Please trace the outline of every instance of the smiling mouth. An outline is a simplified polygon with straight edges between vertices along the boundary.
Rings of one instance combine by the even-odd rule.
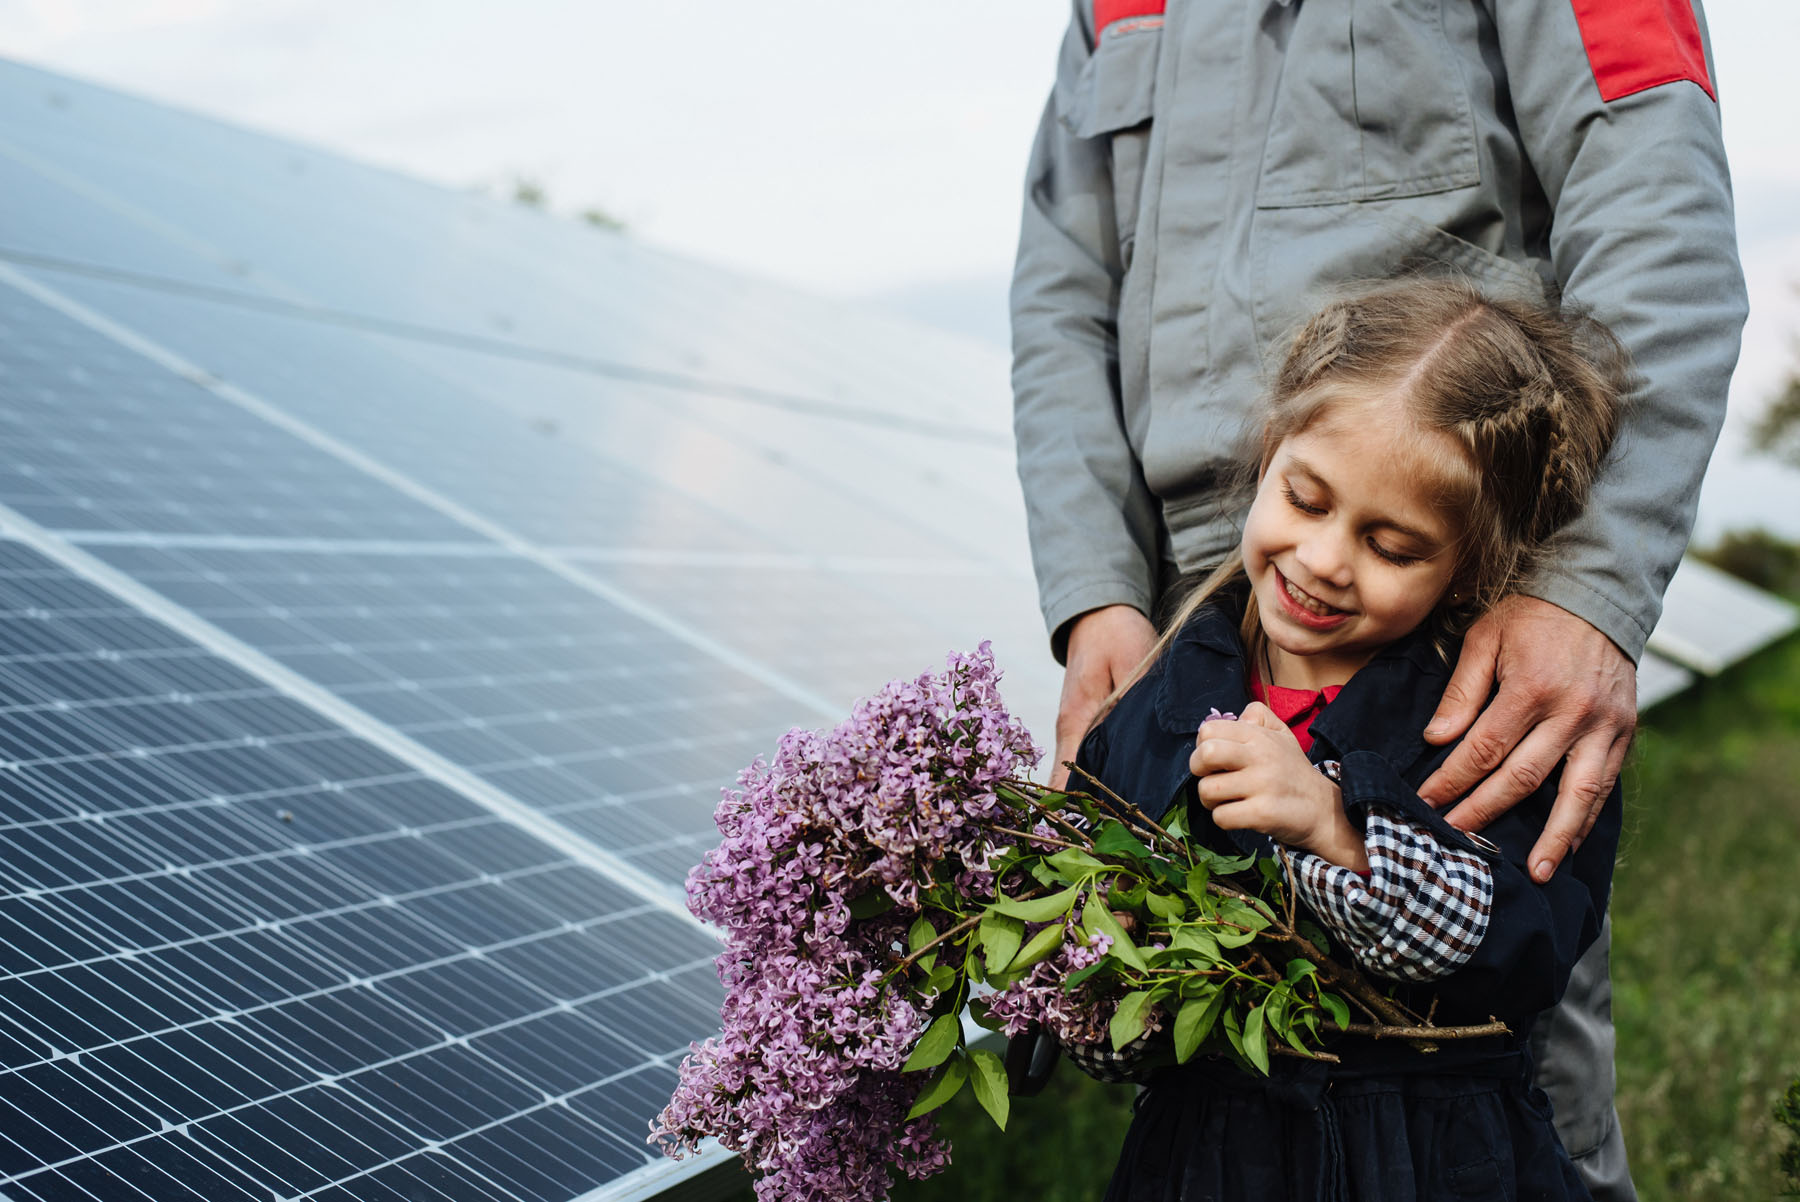
[[[1328,605],[1300,589],[1276,569],[1286,597],[1297,607],[1312,615],[1322,618],[1334,617],[1346,613],[1341,609]]]

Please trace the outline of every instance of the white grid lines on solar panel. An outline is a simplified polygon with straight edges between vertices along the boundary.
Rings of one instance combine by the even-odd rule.
[[[455,521],[476,534],[490,538],[580,588],[593,593],[629,615],[756,679],[817,715],[835,716],[839,707],[777,671],[623,593],[575,567],[561,561],[462,504],[394,470],[373,457],[329,435],[239,387],[212,377],[179,355],[1,262],[0,281],[176,374],[197,381],[215,397],[368,474],[393,489]]]
[[[1009,445],[822,421],[810,414],[771,411],[705,395],[654,388],[455,347],[427,347],[352,329],[318,329],[308,323],[156,290],[39,272],[59,289],[206,365],[208,370],[477,510],[542,543],[611,542],[625,536],[651,546],[810,548],[842,545],[916,557],[1009,558],[1024,567],[1023,517]]]
[[[95,547],[101,558],[180,606],[321,685],[381,721],[630,859],[655,854],[660,878],[675,883],[714,837],[710,819],[718,788],[785,729],[783,697],[653,629],[609,623],[604,603],[521,560],[238,553],[209,548]],[[670,864],[675,848],[689,863]]]
[[[14,845],[31,831],[34,850],[0,857],[0,922],[8,934],[0,990],[0,1100],[18,1116],[0,1125],[0,1176],[18,1196],[176,1199],[330,1195],[340,1176],[345,1199],[391,1196],[359,1172],[405,1174],[417,1197],[562,1199],[645,1162],[638,1127],[667,1093],[668,1063],[716,1005],[705,937],[372,748],[344,747],[302,763],[293,753],[331,743],[328,723],[198,649],[132,632],[150,619],[131,613],[99,626],[106,595],[13,544],[0,544],[0,623],[37,632],[29,651],[0,656],[0,730],[56,753],[12,758],[0,777],[0,833]],[[457,1125],[433,1109],[430,1124],[359,1083],[382,1083],[422,1057],[470,1082],[468,1090],[509,1104]],[[216,792],[221,782],[277,780],[303,778],[233,796]],[[229,752],[270,762],[220,768],[197,758]]]
[[[166,372],[146,371],[139,355],[10,289],[0,288],[0,426],[10,454],[0,468],[0,500],[44,526],[254,534],[371,535],[428,540],[468,535],[454,522],[315,448],[305,447],[249,415],[222,406],[203,388]]]

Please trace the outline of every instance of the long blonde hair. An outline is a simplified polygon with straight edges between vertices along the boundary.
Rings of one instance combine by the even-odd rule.
[[[1308,429],[1341,401],[1384,396],[1406,405],[1415,428],[1449,434],[1466,454],[1440,465],[1462,524],[1452,579],[1456,587],[1430,618],[1442,646],[1530,577],[1550,536],[1579,514],[1612,443],[1624,397],[1633,383],[1627,357],[1610,330],[1582,314],[1515,299],[1490,297],[1460,278],[1421,278],[1363,287],[1339,296],[1302,326],[1285,352],[1265,400],[1257,474],[1266,468],[1281,442]],[[1155,663],[1185,624],[1221,590],[1244,578],[1241,551],[1235,551],[1175,608],[1147,656],[1101,707],[1101,716]],[[1253,593],[1247,600],[1241,630],[1253,657],[1261,655],[1263,633]]]

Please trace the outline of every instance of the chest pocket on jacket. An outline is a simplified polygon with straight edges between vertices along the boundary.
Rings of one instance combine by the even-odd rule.
[[[1439,0],[1301,0],[1291,11],[1282,75],[1273,102],[1257,197],[1258,208],[1296,207],[1418,195],[1477,184],[1480,174],[1468,94],[1442,25]]]
[[[1056,98],[1060,120],[1070,132],[1083,139],[1109,139],[1113,201],[1122,264],[1129,269],[1143,193],[1144,175],[1154,107],[1155,78],[1161,39],[1161,19],[1116,23],[1103,32],[1102,39],[1077,78],[1065,91],[1059,88]]]

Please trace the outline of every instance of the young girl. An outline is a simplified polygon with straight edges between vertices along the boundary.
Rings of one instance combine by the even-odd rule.
[[[1279,1057],[1264,1080],[1203,1057],[1150,1075],[1107,1196],[1117,1202],[1588,1198],[1552,1129],[1546,1098],[1531,1086],[1526,1038],[1536,1015],[1554,1004],[1604,916],[1621,814],[1617,788],[1583,843],[1547,885],[1531,881],[1525,860],[1550,811],[1556,776],[1478,836],[1453,829],[1414,790],[1448,754],[1420,738],[1448,680],[1457,636],[1481,613],[1526,582],[1544,543],[1578,512],[1610,444],[1626,372],[1615,342],[1597,325],[1526,304],[1490,299],[1458,281],[1420,280],[1386,286],[1331,303],[1298,334],[1276,375],[1261,443],[1258,483],[1237,553],[1186,600],[1132,683],[1084,740],[1077,763],[1154,817],[1187,804],[1194,828],[1222,849],[1285,854],[1295,894],[1330,935],[1334,950],[1395,985],[1395,997],[1443,1026],[1504,1021],[1512,1033],[1418,1050],[1412,1043],[1343,1037],[1333,1047],[1340,1064]],[[1207,720],[1213,710],[1239,713],[1238,721]]]

